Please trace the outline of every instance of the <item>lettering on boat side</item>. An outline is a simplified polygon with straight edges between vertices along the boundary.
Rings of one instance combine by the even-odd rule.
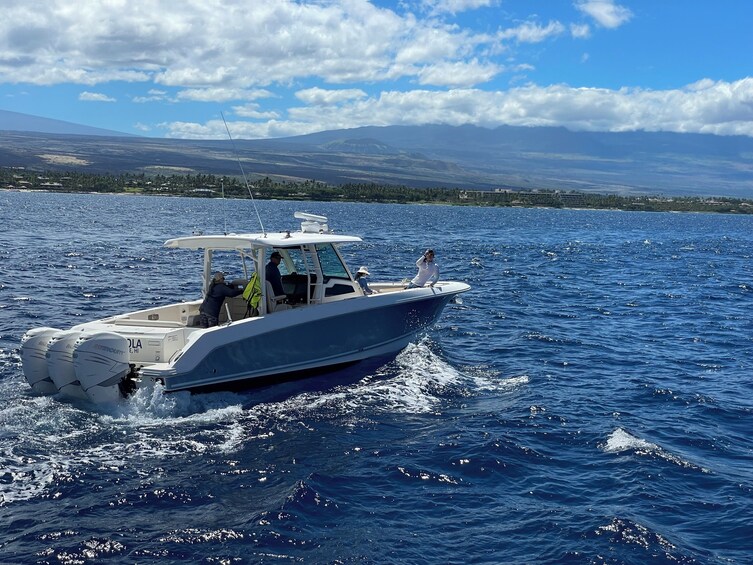
[[[128,340],[129,349],[129,353],[139,353],[142,347],[141,339],[135,338],[127,338]]]

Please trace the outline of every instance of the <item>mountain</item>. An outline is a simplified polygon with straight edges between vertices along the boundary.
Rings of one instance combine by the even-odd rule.
[[[334,184],[372,183],[427,187],[458,187],[477,190],[514,189],[556,189],[606,193],[737,197],[753,198],[753,138],[742,136],[723,136],[658,132],[575,132],[559,127],[524,127],[504,126],[493,129],[445,125],[369,127],[324,132],[280,139],[248,140],[183,140],[127,137],[117,134],[57,132],[32,130],[26,121],[12,128],[5,112],[0,117],[0,166],[21,166],[38,170],[52,169],[97,172],[194,173],[240,175],[238,159],[250,180],[266,176],[281,179],[300,180],[313,179]],[[51,121],[50,127],[66,123]],[[45,121],[35,123],[43,129]]]
[[[132,137],[128,134],[81,125],[69,122],[3,110],[0,109],[0,131],[18,131],[80,135],[117,136],[125,136]]]

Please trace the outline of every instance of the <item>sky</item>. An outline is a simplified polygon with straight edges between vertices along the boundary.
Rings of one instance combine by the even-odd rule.
[[[670,131],[753,136],[753,1],[744,0],[35,0],[0,0],[0,109],[149,137],[216,139],[252,139],[285,137],[335,129],[391,125],[562,126],[575,131]]]

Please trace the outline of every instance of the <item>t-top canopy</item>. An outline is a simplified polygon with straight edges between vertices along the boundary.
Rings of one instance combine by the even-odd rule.
[[[282,233],[252,234],[204,235],[176,238],[167,240],[164,245],[169,248],[225,250],[296,247],[303,245],[333,243],[355,243],[363,241],[360,237],[326,233],[281,232]]]

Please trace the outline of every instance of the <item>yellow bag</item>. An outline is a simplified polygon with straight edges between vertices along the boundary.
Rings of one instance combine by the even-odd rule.
[[[248,311],[253,313],[253,315],[258,315],[258,309],[262,296],[259,274],[254,272],[244,290],[242,295],[248,306]]]

